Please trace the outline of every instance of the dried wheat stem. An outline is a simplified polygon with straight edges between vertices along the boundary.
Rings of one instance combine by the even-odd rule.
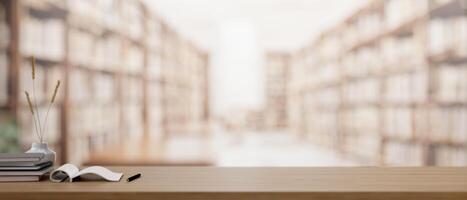
[[[60,80],[58,80],[52,97],[51,100],[51,101],[47,110],[44,123],[44,127],[42,132],[45,133],[46,133],[47,129],[47,123],[49,112],[54,102],[60,86]]]
[[[31,57],[32,71],[32,78],[34,81],[35,77],[35,57],[33,56]]]
[[[36,69],[35,62],[35,56],[31,57],[32,73],[32,79],[33,89],[32,93],[34,100],[35,104],[35,107],[37,118],[38,123],[39,127],[39,135],[40,143],[44,142],[43,141],[41,120],[39,119],[41,119],[37,104],[38,104],[38,102],[35,93],[35,67]]]
[[[39,140],[40,138],[37,125],[36,119],[34,113],[33,105],[31,100],[30,97],[29,93],[26,90],[25,93],[28,103],[30,111],[33,117],[34,126],[36,135],[38,138]]]

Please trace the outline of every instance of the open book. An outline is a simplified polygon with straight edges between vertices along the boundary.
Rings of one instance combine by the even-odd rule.
[[[91,179],[95,179],[97,177],[104,180],[116,182],[120,181],[121,178],[123,174],[121,173],[117,173],[113,172],[106,168],[98,166],[94,166],[85,168],[80,171],[75,165],[69,164],[65,164],[50,173],[50,180],[54,182],[62,182],[69,178],[70,182],[72,182],[75,178],[83,176],[87,176]]]

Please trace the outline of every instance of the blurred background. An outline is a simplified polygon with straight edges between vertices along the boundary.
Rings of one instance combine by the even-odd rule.
[[[35,93],[41,116],[45,114],[57,78],[62,81],[57,102],[51,109],[45,140],[57,153],[59,163],[112,165],[225,166],[421,166],[429,165],[467,166],[467,2],[463,0],[327,0],[111,0],[1,0],[0,5],[0,152],[18,152],[26,150],[36,140],[32,118],[23,91],[32,91],[30,56],[36,56],[36,72]]]

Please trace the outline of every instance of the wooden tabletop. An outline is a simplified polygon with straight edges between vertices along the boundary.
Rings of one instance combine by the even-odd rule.
[[[0,183],[0,199],[29,199],[35,197],[42,199],[142,199],[248,199],[370,199],[422,199],[426,200],[437,199],[467,199],[467,168],[396,168],[358,167],[338,168],[334,167],[306,168],[226,168],[204,167],[110,167],[113,171],[123,172],[124,176],[120,182],[76,182],[52,183],[48,181],[20,183]],[[142,177],[133,182],[127,183],[125,178],[136,173],[141,173]]]

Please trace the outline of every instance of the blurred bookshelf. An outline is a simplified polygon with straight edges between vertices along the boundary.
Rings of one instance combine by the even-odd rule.
[[[265,54],[265,108],[228,113],[225,123],[238,133],[245,130],[280,132],[288,131],[302,140],[335,150],[346,160],[354,160],[366,165],[455,165],[467,165],[467,13],[461,0],[372,0],[339,23],[322,33],[319,37],[296,52],[269,52]],[[180,136],[208,138],[210,121],[209,82],[209,55],[180,34],[141,0],[67,0],[2,0],[0,4],[0,122],[5,113],[19,122],[19,139],[24,150],[34,140],[32,121],[23,95],[23,90],[31,90],[31,70],[29,58],[34,55],[37,61],[36,95],[41,113],[45,110],[56,79],[63,80],[58,102],[51,110],[46,140],[58,153],[60,162],[99,164],[103,162],[125,164],[126,160],[135,159],[136,164],[166,164],[161,155],[164,151],[164,142]],[[183,161],[184,157],[177,165],[211,165],[208,159]],[[128,154],[112,150],[119,147],[132,152]],[[135,153],[144,155],[140,158],[134,158]]]
[[[297,133],[315,143],[336,149],[342,156],[358,160],[365,164],[390,165],[467,165],[467,124],[467,17],[459,0],[408,1],[404,0],[373,0],[340,23],[321,34],[319,38],[291,56],[290,80],[288,84],[289,112],[289,125],[292,132]]]
[[[19,121],[21,141],[25,147],[34,140],[32,120],[21,94],[23,90],[31,90],[30,67],[29,58],[34,55],[37,62],[36,94],[40,110],[46,109],[46,102],[56,80],[61,79],[64,86],[59,93],[60,99],[51,110],[46,141],[58,152],[60,162],[85,163],[94,152],[108,151],[109,147],[116,146],[130,140],[160,140],[170,134],[205,131],[208,119],[207,54],[183,38],[171,27],[141,1],[109,0],[104,1],[82,0],[61,1],[57,0],[5,0],[0,3],[0,102],[0,109],[8,112]]]
[[[265,65],[266,105],[265,113],[263,113],[264,117],[264,128],[269,130],[276,131],[285,130],[287,127],[288,118],[287,120],[287,93],[288,73],[290,56],[288,53],[280,52],[270,52],[265,55]]]

